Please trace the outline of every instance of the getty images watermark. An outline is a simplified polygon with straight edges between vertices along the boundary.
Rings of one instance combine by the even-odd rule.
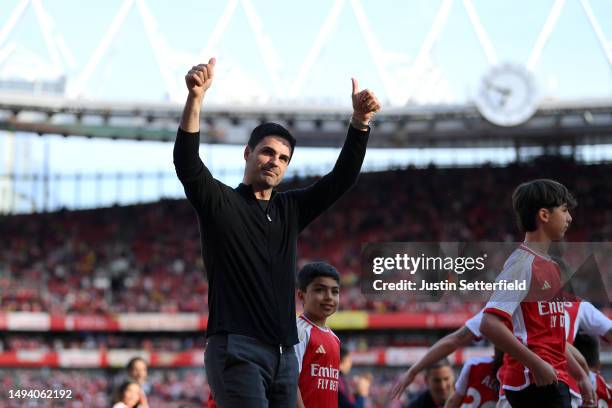
[[[521,243],[505,243],[487,242],[467,243],[448,242],[444,243],[388,243],[368,244],[363,247],[361,260],[362,272],[361,286],[364,294],[375,299],[401,300],[403,295],[409,295],[411,300],[440,302],[475,301],[486,301],[492,293],[501,291],[508,294],[507,301],[521,301],[528,291],[531,295],[531,300],[550,300],[551,292],[569,293],[597,302],[609,302],[608,288],[612,287],[609,280],[612,261],[612,245],[608,243],[565,243],[555,244],[541,253]],[[536,269],[542,265],[553,265],[558,271],[559,281],[541,281]]]
[[[423,252],[418,256],[412,256],[404,253],[389,257],[375,257],[372,261],[373,265],[372,272],[377,275],[381,275],[385,272],[394,271],[404,271],[412,275],[418,272],[425,273],[436,271],[441,271],[453,272],[459,276],[467,272],[481,272],[485,270],[485,260],[489,256],[485,253],[478,257],[426,256]],[[455,282],[448,279],[429,281],[425,279],[420,280],[420,285],[415,281],[404,279],[397,281],[387,282],[382,279],[374,279],[373,284],[373,289],[378,291],[385,290],[414,291],[418,290],[425,291],[453,291],[460,290],[464,291],[475,290],[527,290],[527,279],[508,281],[504,279],[494,282],[483,280],[470,281],[466,279],[459,279]]]

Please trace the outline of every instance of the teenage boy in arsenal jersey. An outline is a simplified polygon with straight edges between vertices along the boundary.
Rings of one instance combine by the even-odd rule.
[[[568,361],[565,354],[566,337],[564,301],[558,296],[563,286],[560,268],[547,254],[551,242],[562,239],[572,220],[569,210],[577,204],[565,186],[552,180],[540,179],[521,184],[514,192],[512,199],[519,226],[525,233],[525,242],[513,252],[504,265],[504,269],[497,279],[526,281],[528,287],[522,291],[495,291],[485,308],[480,330],[494,345],[506,353],[503,374],[501,381],[508,402],[514,407],[538,406],[538,408],[553,407],[570,408]]]
[[[295,347],[299,365],[298,392],[298,407],[338,408],[338,395],[340,356],[340,341],[326,324],[326,319],[336,311],[339,301],[339,274],[333,266],[322,262],[306,264],[298,273],[298,297],[303,305],[303,314],[298,317],[297,324],[299,342]]]

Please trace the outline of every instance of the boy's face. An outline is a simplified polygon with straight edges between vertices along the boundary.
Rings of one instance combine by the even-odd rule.
[[[339,284],[333,278],[327,277],[317,277],[308,285],[305,292],[298,290],[298,296],[304,305],[304,312],[316,319],[325,319],[336,312],[339,301]]]
[[[553,240],[562,240],[572,221],[572,217],[566,204],[563,205],[553,208],[552,211],[545,209],[540,210],[541,214],[540,215],[543,228],[547,235]]]

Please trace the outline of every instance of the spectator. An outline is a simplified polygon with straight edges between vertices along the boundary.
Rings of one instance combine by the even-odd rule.
[[[131,381],[127,381],[122,383],[118,389],[117,394],[113,408],[133,408],[137,407],[144,408],[149,408],[146,397],[143,391],[137,382]]]
[[[129,379],[139,384],[144,393],[147,394],[150,392],[151,387],[147,380],[148,373],[147,369],[148,369],[146,361],[141,357],[133,357],[128,363],[126,367]]]
[[[439,408],[444,407],[446,400],[450,398],[454,390],[455,376],[449,361],[447,359],[443,359],[432,365],[427,368],[425,374],[427,389],[421,393],[407,405],[411,408]]]
[[[349,377],[348,377],[352,369],[352,358],[349,351],[345,347],[341,347],[340,352],[340,367],[339,390],[339,408],[361,408],[365,406],[366,400],[368,397],[372,380],[371,376],[365,375],[356,376],[354,379],[354,383],[352,385]]]

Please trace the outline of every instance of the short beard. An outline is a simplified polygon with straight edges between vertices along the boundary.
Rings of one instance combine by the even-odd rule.
[[[260,188],[265,190],[274,188],[275,187],[279,184],[280,184],[280,182],[274,185],[269,183],[268,182],[265,178],[263,178],[254,183],[256,188]]]

